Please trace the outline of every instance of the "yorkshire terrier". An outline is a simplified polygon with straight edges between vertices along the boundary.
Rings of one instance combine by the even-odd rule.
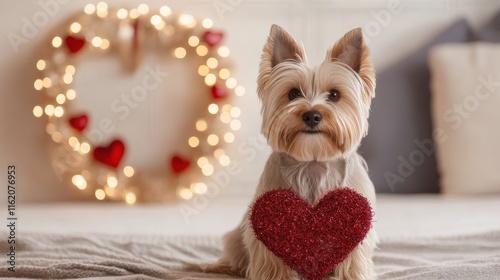
[[[257,188],[254,200],[269,190],[280,188],[292,190],[310,204],[314,204],[328,192],[339,187],[350,187],[367,198],[373,207],[375,203],[375,192],[373,184],[369,178],[365,161],[357,152],[361,139],[367,134],[369,113],[371,101],[375,94],[375,74],[360,27],[345,34],[327,53],[326,59],[317,67],[309,66],[303,49],[282,27],[273,24],[261,58],[258,80],[258,95],[262,103],[262,131],[273,151],[267,162]],[[224,236],[224,248],[222,257],[216,264],[205,266],[205,271],[235,274],[255,280],[283,280],[302,279],[299,275],[288,267],[259,241],[255,237],[247,214],[238,227]],[[332,272],[326,279],[353,280],[372,280],[376,278],[372,256],[377,243],[377,236],[372,227],[362,243],[342,262]]]

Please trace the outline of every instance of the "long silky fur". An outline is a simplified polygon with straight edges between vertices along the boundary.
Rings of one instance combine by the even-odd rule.
[[[317,201],[328,192],[338,187],[349,187],[364,195],[374,208],[375,202],[375,193],[373,185],[369,178],[365,160],[356,152],[361,140],[368,132],[368,119],[371,101],[375,94],[375,74],[369,58],[368,48],[362,41],[362,34],[360,29],[351,30],[329,50],[323,63],[316,67],[309,66],[303,49],[288,33],[278,26],[273,26],[263,52],[259,70],[258,85],[258,95],[262,102],[262,131],[273,151],[267,162],[257,188],[254,200],[271,189],[285,188],[293,191],[311,204]],[[271,252],[255,237],[247,214],[240,225],[224,237],[224,248],[223,255],[218,263],[201,267],[204,271],[235,274],[255,280],[295,280],[302,279]],[[378,241],[375,231],[371,229],[365,239],[331,274],[327,279],[350,280],[372,280],[377,279],[373,268],[372,255]],[[309,110],[317,110],[324,117],[316,129],[321,132],[315,134],[304,133],[306,127],[302,120],[302,115]],[[341,98],[338,102],[328,101],[328,94],[331,89],[339,90]],[[288,98],[288,92],[294,88],[299,89],[304,96],[291,101]]]

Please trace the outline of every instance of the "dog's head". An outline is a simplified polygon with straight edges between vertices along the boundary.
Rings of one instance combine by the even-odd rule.
[[[325,161],[357,149],[361,140],[367,134],[369,112],[371,101],[375,94],[375,74],[369,56],[369,51],[363,40],[361,29],[354,29],[345,34],[327,53],[326,59],[317,67],[308,66],[303,48],[286,31],[277,25],[273,25],[262,55],[258,80],[258,95],[262,102],[262,132],[267,139],[273,150],[286,153],[300,161]]]

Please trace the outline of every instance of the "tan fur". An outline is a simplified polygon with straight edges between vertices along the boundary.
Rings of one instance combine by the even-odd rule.
[[[273,25],[270,35],[264,49],[260,65],[258,83],[258,95],[262,102],[262,131],[273,151],[265,167],[256,191],[255,198],[272,189],[285,188],[295,192],[311,204],[316,202],[329,191],[338,187],[347,186],[364,195],[371,202],[372,208],[375,204],[375,191],[366,171],[366,164],[356,151],[362,138],[367,132],[370,103],[375,94],[375,74],[369,58],[368,48],[363,42],[361,29],[355,29],[349,32],[328,51],[324,62],[316,67],[308,66],[302,49],[288,33],[279,26]],[[281,280],[300,279],[300,277],[256,239],[246,215],[239,227],[227,234],[224,238],[225,247],[221,258],[218,263],[206,267],[205,271],[237,274],[255,280]],[[353,280],[372,280],[376,278],[373,267],[372,255],[377,243],[376,234],[372,228],[362,243],[334,270],[328,279]],[[306,126],[302,120],[302,115],[309,110],[315,110],[321,113],[323,118],[315,129],[320,132],[314,134],[305,133]],[[338,102],[328,101],[328,94],[331,89],[339,90],[341,98]],[[300,89],[304,96],[290,101],[287,93],[294,88]]]

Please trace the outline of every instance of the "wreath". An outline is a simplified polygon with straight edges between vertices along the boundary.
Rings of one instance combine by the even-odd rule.
[[[55,152],[51,153],[54,159],[52,164],[59,178],[77,189],[93,194],[99,200],[123,200],[130,205],[140,201],[166,201],[174,198],[191,199],[193,195],[206,193],[207,185],[203,182],[219,166],[228,166],[231,160],[222,147],[227,143],[231,143],[235,140],[234,131],[240,130],[241,124],[239,118],[241,110],[231,104],[232,96],[243,96],[245,90],[232,76],[230,70],[229,49],[222,44],[224,33],[212,29],[213,21],[209,19],[199,20],[188,14],[173,15],[169,7],[163,6],[156,12],[150,12],[148,5],[142,4],[133,9],[108,9],[107,3],[101,2],[97,5],[89,4],[50,40],[51,45],[48,50],[35,64],[41,75],[34,83],[34,88],[42,93],[43,101],[32,109],[34,116],[46,120],[45,130],[55,144]],[[198,66],[196,75],[206,86],[206,94],[211,96],[203,111],[192,126],[189,137],[184,141],[190,153],[168,155],[162,178],[150,185],[142,174],[147,172],[126,164],[122,160],[127,152],[127,142],[118,137],[107,143],[94,142],[86,130],[92,119],[88,113],[77,111],[72,105],[80,93],[73,85],[73,78],[77,71],[79,62],[89,53],[97,54],[118,53],[129,69],[136,70],[147,44],[158,44],[161,50],[179,60],[194,57],[203,62]]]

